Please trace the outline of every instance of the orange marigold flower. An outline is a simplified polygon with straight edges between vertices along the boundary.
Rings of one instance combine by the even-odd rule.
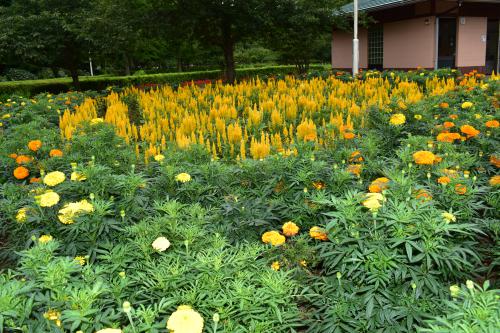
[[[354,138],[355,136],[355,134],[350,132],[345,133],[343,135],[344,139],[348,139],[349,140]]]
[[[28,143],[28,148],[33,151],[35,152],[39,150],[42,146],[42,144],[41,140],[33,140]]]
[[[290,237],[294,236],[299,232],[299,228],[294,222],[290,221],[283,224],[282,229],[284,235],[288,237]]]
[[[325,182],[319,181],[317,181],[312,183],[313,187],[318,190],[324,189],[327,186],[323,183]]]
[[[461,137],[459,133],[440,133],[437,137],[437,141],[441,142],[445,142],[452,143],[456,140],[459,140]]]
[[[466,193],[467,191],[467,187],[465,185],[461,184],[456,184],[455,187],[455,193],[460,194],[458,195],[462,195]]]
[[[442,108],[448,108],[449,106],[450,105],[446,102],[443,102],[439,104],[439,107]]]
[[[497,158],[495,155],[491,155],[490,158],[490,163],[495,166],[495,167],[500,168],[500,158]]]
[[[446,121],[443,123],[443,126],[446,128],[450,128],[455,126],[456,125],[452,122]]]
[[[491,177],[489,181],[489,184],[492,186],[499,186],[500,184],[500,175],[496,175],[492,177]]]
[[[485,123],[485,126],[489,128],[498,128],[500,126],[500,122],[497,120],[490,120]]]
[[[480,131],[475,129],[473,126],[469,125],[464,125],[460,127],[461,132],[467,135],[467,138],[471,138],[477,136],[480,132]]]
[[[413,154],[413,157],[416,164],[423,165],[432,165],[435,161],[436,157],[432,152],[428,151],[418,151]]]
[[[453,114],[448,117],[454,120],[456,120],[458,117],[458,115],[454,114]]]
[[[447,176],[443,176],[439,177],[437,181],[439,184],[443,184],[445,185],[450,183],[451,181],[451,179]]]
[[[13,159],[16,159],[18,155],[15,153],[11,153],[13,154],[9,154],[9,157]]]
[[[317,226],[313,226],[310,230],[309,233],[312,238],[318,240],[324,241],[328,240],[328,236],[324,229]]]
[[[352,165],[348,165],[347,170],[349,172],[352,174],[357,175],[355,176],[360,176],[362,168],[361,164],[350,164]]]
[[[57,149],[52,149],[49,154],[50,157],[61,157],[63,156],[63,152],[61,150]]]
[[[424,189],[420,189],[414,194],[416,194],[416,198],[421,200],[422,201],[427,201],[432,200],[432,195]]]
[[[41,182],[41,178],[33,177],[32,177],[29,182],[32,183],[39,183]]]
[[[13,174],[15,178],[21,180],[27,178],[29,175],[29,171],[26,167],[20,166],[15,169],[14,168]]]
[[[25,164],[30,162],[34,159],[32,157],[24,155],[19,155],[18,157],[17,155],[16,162],[18,164]]]
[[[349,162],[361,162],[363,161],[363,157],[361,155],[360,151],[357,151],[357,150],[352,153],[351,154],[349,158]]]
[[[381,177],[374,180],[369,186],[369,192],[374,193],[380,193],[387,188],[388,188],[388,182],[390,181],[389,179],[385,177]]]

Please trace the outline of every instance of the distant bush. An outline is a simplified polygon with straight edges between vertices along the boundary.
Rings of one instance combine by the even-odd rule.
[[[10,81],[31,80],[36,80],[37,76],[34,74],[26,70],[22,69],[11,68],[6,71],[6,75],[7,77]]]
[[[135,76],[106,76],[80,77],[80,90],[103,90],[110,86],[117,86],[122,87],[135,85],[154,84],[168,84],[176,86],[184,82],[200,80],[217,80],[222,78],[222,71],[218,70],[206,71],[171,73],[141,75]],[[32,95],[42,92],[56,93],[69,91],[73,88],[71,78],[63,78],[59,79],[34,80],[0,83],[0,94],[14,94],[20,91],[27,92]],[[237,78],[242,79],[257,76],[263,76],[291,74],[296,73],[296,66],[274,66],[266,67],[237,69]],[[325,69],[324,65],[312,65],[310,70]]]

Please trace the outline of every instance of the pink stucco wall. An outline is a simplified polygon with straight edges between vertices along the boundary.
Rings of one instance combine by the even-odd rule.
[[[482,40],[482,37],[487,35],[487,17],[464,17],[458,19],[457,44],[456,67],[462,67],[485,66],[486,48],[486,42]]]
[[[424,17],[413,19],[394,22],[384,24],[384,58],[383,64],[384,68],[414,68],[419,67],[430,68],[434,68],[435,46],[435,17]]]
[[[344,69],[348,68],[352,68],[352,40],[353,36],[352,33],[345,32],[341,31],[334,31],[332,35],[332,45],[331,50],[332,68],[340,68]],[[368,46],[367,29],[360,29],[358,38],[359,38],[360,59],[359,60],[360,68],[367,68],[368,58]]]

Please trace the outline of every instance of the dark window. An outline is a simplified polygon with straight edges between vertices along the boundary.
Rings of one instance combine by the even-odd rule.
[[[383,26],[379,25],[373,27],[368,30],[368,67],[371,69],[383,69]]]
[[[456,18],[439,18],[439,24],[438,31],[439,35],[438,44],[438,68],[444,68],[448,67],[451,68],[455,67],[456,47],[456,40],[457,22]]]

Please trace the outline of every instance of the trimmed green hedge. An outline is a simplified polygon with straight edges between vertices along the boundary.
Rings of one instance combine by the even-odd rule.
[[[211,71],[184,72],[176,73],[152,74],[136,76],[108,76],[80,77],[80,90],[103,90],[110,86],[126,86],[146,84],[166,84],[177,85],[183,82],[208,79],[213,80],[222,78],[222,71],[218,70]],[[67,91],[72,89],[72,82],[71,78],[58,78],[54,79],[0,82],[0,95],[17,94],[28,96],[43,92],[58,93]],[[238,79],[258,76],[279,75],[296,73],[296,66],[274,66],[255,68],[245,68],[236,70]],[[330,67],[327,65],[311,65],[309,70],[324,70]]]

